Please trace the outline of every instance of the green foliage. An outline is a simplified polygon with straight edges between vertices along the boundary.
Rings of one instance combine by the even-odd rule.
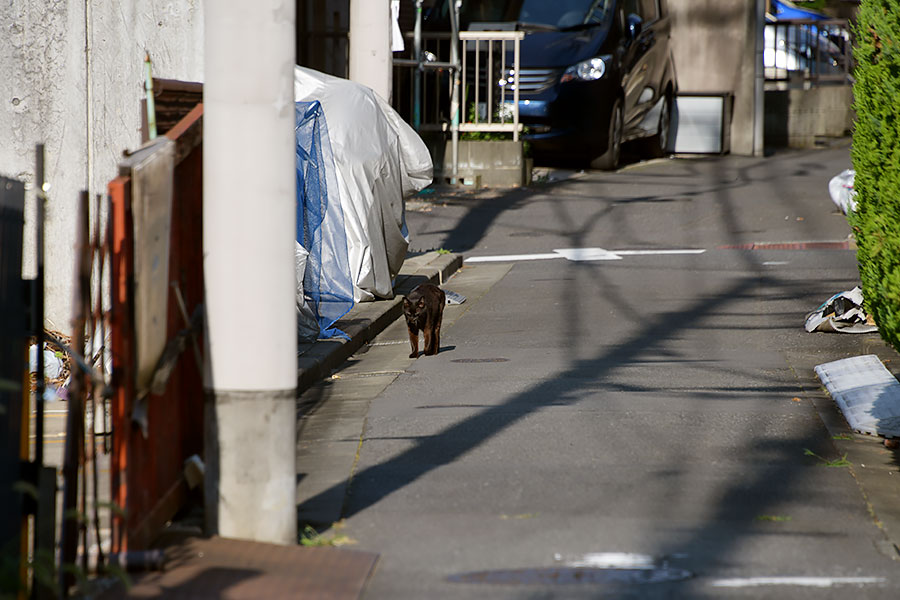
[[[306,547],[341,546],[357,543],[354,540],[343,534],[335,533],[327,537],[319,533],[311,525],[306,525],[300,533],[298,540],[299,544]],[[343,526],[343,522],[339,522],[332,525],[333,530],[339,531]]]
[[[900,100],[900,2],[896,0],[863,0],[858,16],[854,54],[856,61],[854,92],[857,118],[851,154],[855,171],[854,187],[856,191],[857,210],[849,216],[857,240],[859,268],[867,309],[874,318],[884,340],[900,350]]]
[[[804,455],[813,457],[819,460],[822,466],[833,468],[837,468],[850,467],[851,465],[847,458],[846,452],[840,459],[828,460],[820,456],[809,449],[805,449]]]
[[[792,516],[782,515],[760,515],[756,517],[756,521],[775,522],[788,522],[792,520]]]
[[[511,141],[513,137],[511,132],[490,132],[476,131],[474,132],[465,132],[460,135],[460,140],[467,141]],[[476,121],[476,106],[472,102],[467,109],[468,122],[473,123]],[[526,156],[530,156],[531,144],[527,141],[523,141],[523,151]],[[499,110],[494,110],[493,117],[493,121],[498,123],[502,121]],[[524,126],[521,133],[526,134],[530,133],[530,130]],[[481,117],[480,121],[484,122],[486,120]]]

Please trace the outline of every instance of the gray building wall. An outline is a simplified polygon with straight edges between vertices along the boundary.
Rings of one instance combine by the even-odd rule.
[[[757,0],[667,0],[672,22],[672,45],[680,92],[732,92],[734,96],[731,130],[731,152],[744,155],[753,155],[755,50],[756,12]]]
[[[149,51],[155,77],[195,81],[203,80],[203,0],[44,0],[7,0],[0,8],[0,173],[32,183],[34,178],[34,146],[41,141],[46,147],[46,178],[50,185],[47,218],[45,267],[47,278],[47,326],[65,332],[69,332],[74,268],[72,253],[77,193],[84,189],[105,195],[106,185],[116,174],[116,167],[123,150],[137,148],[140,143],[140,101],[143,96],[144,56]],[[27,278],[34,276],[33,190],[27,199],[24,271]]]

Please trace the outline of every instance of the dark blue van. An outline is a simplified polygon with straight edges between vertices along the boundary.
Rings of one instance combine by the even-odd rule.
[[[621,143],[645,137],[647,154],[660,157],[669,151],[672,112],[677,85],[670,45],[670,22],[665,0],[463,0],[460,11],[460,28],[472,30],[517,29],[528,33],[521,44],[519,104],[520,120],[529,130],[524,139],[530,141],[535,156],[556,159],[575,159],[600,169],[615,169],[619,163]]]

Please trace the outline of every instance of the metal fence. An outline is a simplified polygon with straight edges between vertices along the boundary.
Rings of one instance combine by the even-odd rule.
[[[513,141],[518,141],[522,128],[519,122],[519,66],[520,44],[525,32],[511,31],[476,31],[424,34],[417,28],[407,57],[394,58],[394,107],[420,132],[449,132],[451,144],[451,182],[456,183],[458,167],[458,142],[460,133],[487,133],[510,134]],[[401,100],[406,98],[410,98],[408,106]]]
[[[822,20],[788,20],[766,23],[764,38],[764,62],[766,83],[770,88],[797,87],[812,87],[824,84],[846,84],[851,82],[852,63],[851,34],[847,20],[840,19]]]
[[[462,46],[462,82],[464,114],[459,126],[460,132],[476,132],[511,133],[513,141],[517,141],[521,128],[519,122],[519,108],[520,43],[525,34],[520,31],[466,31],[459,34]]]

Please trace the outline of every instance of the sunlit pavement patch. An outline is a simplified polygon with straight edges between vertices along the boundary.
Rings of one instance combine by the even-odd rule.
[[[756,577],[723,579],[715,580],[710,584],[714,587],[729,588],[740,588],[770,586],[790,586],[824,588],[828,588],[843,585],[856,585],[856,586],[885,583],[887,579],[880,577],[815,577],[797,576],[795,577]]]
[[[564,258],[573,262],[584,262],[614,260],[620,260],[625,256],[655,256],[678,255],[696,255],[705,253],[706,249],[652,249],[608,250],[601,248],[566,248],[564,249],[556,249],[551,253],[525,254],[467,257],[463,260],[467,263],[490,262],[513,262]]]
[[[565,565],[542,568],[531,568],[482,571],[452,575],[447,578],[449,582],[468,583],[534,585],[561,585],[584,584],[629,585],[657,584],[683,581],[694,577],[691,572],[657,563],[653,557],[639,554],[606,552],[607,553],[592,553],[564,561]],[[561,561],[563,557],[556,555],[556,560]]]
[[[508,362],[510,359],[499,357],[494,358],[468,358],[452,359],[451,362],[455,363],[466,364],[491,363]]]
[[[651,569],[633,569],[578,567],[549,567],[543,568],[517,569],[473,572],[450,576],[447,581],[463,583],[548,585],[553,584],[595,584],[640,585],[683,581],[694,576],[686,570],[663,567]]]
[[[796,242],[763,242],[729,245],[720,245],[716,249],[758,250],[855,250],[855,242],[848,240],[843,241]]]

